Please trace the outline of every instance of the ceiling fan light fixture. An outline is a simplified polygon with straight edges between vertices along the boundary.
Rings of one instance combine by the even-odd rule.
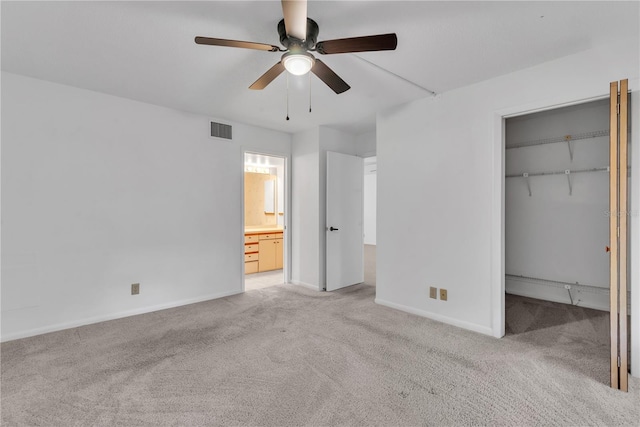
[[[312,55],[306,52],[299,52],[297,53],[286,53],[282,58],[282,62],[286,70],[291,74],[299,76],[307,74],[311,69],[314,65],[315,59]]]

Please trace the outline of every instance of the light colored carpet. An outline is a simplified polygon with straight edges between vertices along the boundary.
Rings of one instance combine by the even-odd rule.
[[[553,425],[572,426],[595,425],[639,425],[640,381],[631,377],[629,394],[608,388],[608,359],[592,349],[600,340],[575,339],[557,323],[526,327],[513,310],[509,318],[511,335],[499,340],[374,304],[375,288],[365,283],[328,294],[286,284],[216,300],[68,330],[2,344],[2,425],[86,426],[93,425],[255,425],[276,426],[299,425],[409,426],[428,425]]]
[[[563,355],[564,363],[571,364],[571,369],[584,375],[591,375],[597,380],[607,384],[609,380],[609,369],[600,369],[604,360],[607,364],[610,352],[609,327],[609,312],[590,309],[572,305],[539,300],[511,295],[506,295],[505,304],[505,312],[506,320],[505,329],[507,338],[528,343],[537,347],[548,349],[549,353],[546,357],[554,357],[553,352],[558,352]]]

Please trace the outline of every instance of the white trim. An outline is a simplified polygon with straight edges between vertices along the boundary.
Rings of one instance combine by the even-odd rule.
[[[472,331],[487,335],[494,336],[492,328],[448,317],[407,306],[391,302],[376,297],[375,303],[384,306],[388,307],[434,320],[440,322]]]
[[[245,235],[246,231],[245,222],[245,204],[244,200],[245,196],[245,174],[246,150],[243,146],[240,151],[242,160],[241,165],[242,169],[241,180],[241,196],[240,213],[241,217],[242,237],[241,254],[239,254],[238,259],[241,263],[241,292],[245,293],[246,287],[245,282],[246,278],[245,267],[245,247],[246,239]]]
[[[504,134],[504,119],[568,106],[581,104],[599,99],[607,98],[606,85],[605,90],[598,93],[585,93],[584,96],[567,98],[566,96],[538,101],[493,111],[491,118],[493,131],[493,156],[492,160],[493,176],[491,234],[491,319],[492,335],[496,337],[504,337],[505,309],[504,303],[505,281],[505,196],[504,177],[505,173],[504,154],[505,149]]]
[[[490,310],[492,335],[497,338],[505,336],[505,220],[505,199],[504,195],[505,187],[504,173],[505,167],[505,121],[503,116],[499,114],[493,114],[493,139],[498,142],[494,144],[492,164],[494,172],[492,191],[492,213],[491,222],[492,231],[490,239],[491,256],[490,265],[491,288],[490,292],[491,304]],[[500,171],[496,175],[495,171]]]
[[[640,377],[640,345],[638,337],[640,337],[640,262],[638,262],[640,251],[640,217],[632,214],[629,219],[630,239],[630,251],[628,255],[630,262],[630,279],[628,283],[632,294],[629,300],[631,307],[631,339],[629,344],[631,352],[630,364],[631,368],[631,376]],[[631,125],[631,178],[629,183],[630,207],[632,212],[640,212],[640,175],[639,171],[640,165],[640,148],[638,143],[640,139],[640,125],[637,120],[640,107],[640,94],[638,90],[638,81],[629,80],[629,87],[636,87],[631,95],[630,109],[632,114]]]
[[[295,281],[291,281],[287,283],[289,283],[295,285],[304,287],[315,291],[319,291],[321,290],[318,286],[303,282]]]
[[[193,298],[152,306],[144,307],[126,311],[72,321],[28,330],[4,335],[0,338],[0,342],[5,342],[68,329],[108,321],[167,309],[207,301],[230,296],[242,293],[242,291],[234,290]]]

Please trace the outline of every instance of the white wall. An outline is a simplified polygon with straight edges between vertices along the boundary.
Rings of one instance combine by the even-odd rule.
[[[609,136],[573,141],[573,161],[566,142],[506,149],[506,175],[520,175],[505,180],[505,270],[507,274],[505,285],[507,293],[601,309],[609,311],[609,254],[604,250],[609,243],[609,174],[605,172],[577,173],[571,175],[572,191],[570,195],[567,175],[534,176],[529,178],[531,197],[522,173],[584,170],[607,167],[609,163]],[[603,100],[511,118],[506,120],[506,146],[528,141],[534,141],[608,130],[609,126],[609,99]],[[526,279],[535,278],[570,283],[572,287],[569,291],[561,284]]]
[[[375,131],[360,134],[355,137],[356,150],[356,154],[361,157],[371,157],[376,155],[376,135]]]
[[[365,159],[364,172],[364,202],[363,206],[364,216],[364,244],[371,245],[376,245],[377,190],[377,162],[376,157],[370,157]]]
[[[615,46],[590,50],[453,91],[393,108],[377,116],[378,193],[377,302],[494,336],[504,335],[503,193],[504,179],[501,117],[607,95],[610,82],[629,77],[631,90],[638,91],[639,51],[638,40],[626,40]],[[638,217],[632,219],[632,271],[637,271],[639,242]],[[633,365],[638,376],[640,327],[636,316],[632,327]],[[429,286],[448,288],[448,302],[428,298]],[[632,292],[640,293],[637,275],[632,278]],[[635,158],[631,173],[637,175],[640,165]],[[632,199],[639,199],[640,193],[636,185],[632,190]],[[639,299],[634,297],[633,313],[639,310]],[[639,134],[634,133],[632,145],[637,147]]]
[[[290,153],[291,137],[287,134],[220,120],[233,125],[233,141],[211,138],[209,118],[2,72],[2,340],[7,340],[241,292],[243,270],[242,201],[243,148]],[[140,283],[140,295],[130,296],[130,284]]]
[[[321,286],[320,277],[320,237],[318,233],[318,225],[320,221],[320,203],[319,188],[320,184],[319,135],[319,129],[315,128],[310,130],[294,134],[292,141],[292,204],[292,229],[291,233],[292,245],[292,259],[291,282],[308,286],[320,290]]]

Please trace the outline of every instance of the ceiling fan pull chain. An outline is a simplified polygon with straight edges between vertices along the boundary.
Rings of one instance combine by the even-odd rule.
[[[313,112],[312,111],[311,104],[311,74],[310,72],[308,73],[309,77],[309,113]]]
[[[286,118],[287,121],[290,120],[289,115],[289,74],[287,71],[286,76],[286,109],[287,113]]]

